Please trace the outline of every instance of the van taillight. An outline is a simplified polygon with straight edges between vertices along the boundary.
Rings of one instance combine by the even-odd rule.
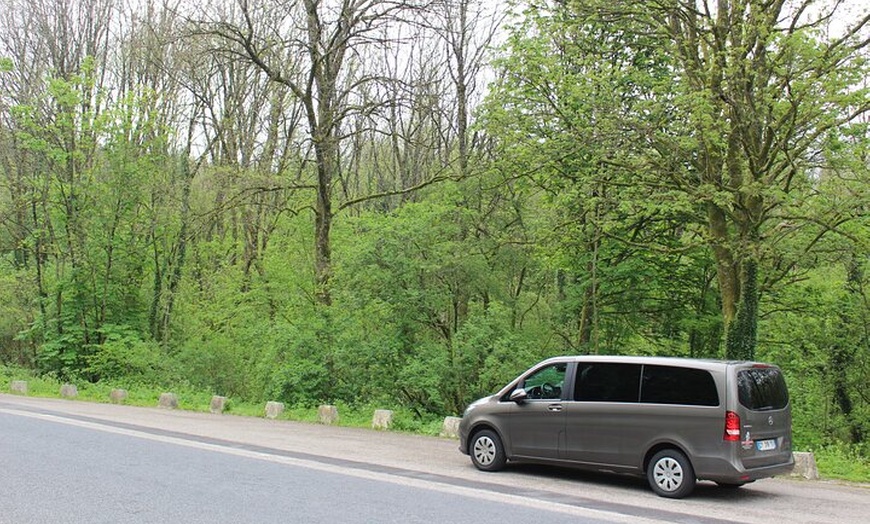
[[[740,418],[738,414],[732,411],[726,411],[725,420],[724,441],[740,441]]]

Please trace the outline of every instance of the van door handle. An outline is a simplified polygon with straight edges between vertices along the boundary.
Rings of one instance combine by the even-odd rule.
[[[560,412],[563,408],[564,407],[560,404],[551,404],[548,406],[548,410],[552,412]]]

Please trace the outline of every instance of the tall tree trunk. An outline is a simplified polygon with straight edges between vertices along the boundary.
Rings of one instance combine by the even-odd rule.
[[[757,342],[758,303],[757,262],[751,259],[744,259],[742,266],[739,291],[740,299],[736,308],[736,317],[726,326],[726,345],[725,358],[731,360],[753,360],[755,356],[755,350]]]
[[[861,312],[863,294],[861,289],[863,278],[861,267],[856,255],[851,253],[846,263],[847,276],[845,286],[845,296],[837,314],[838,328],[838,336],[832,337],[838,341],[832,345],[830,352],[831,379],[833,387],[833,399],[847,425],[850,440],[854,443],[864,442],[865,429],[860,416],[856,416],[849,377],[850,371],[855,365],[856,347],[870,343],[867,337],[866,318]]]
[[[161,320],[159,332],[161,342],[167,345],[170,335],[170,329],[174,311],[175,298],[182,278],[184,265],[186,261],[187,241],[190,217],[190,201],[192,174],[190,168],[188,156],[186,154],[179,159],[182,187],[181,214],[180,218],[181,222],[176,245],[176,251],[168,281],[166,303]]]
[[[332,176],[337,162],[337,143],[333,144],[331,140],[325,140],[315,145],[317,157],[317,171],[318,179],[315,212],[315,295],[318,303],[327,306],[331,305],[331,296],[329,285],[331,274],[331,248],[330,233],[332,220],[331,197]]]

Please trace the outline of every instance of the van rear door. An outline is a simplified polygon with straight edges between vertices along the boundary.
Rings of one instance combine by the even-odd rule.
[[[791,417],[788,390],[781,370],[774,366],[759,364],[748,364],[737,367],[736,374],[738,405],[737,412],[740,418],[741,428],[739,455],[745,468],[749,469],[785,463],[791,461]]]

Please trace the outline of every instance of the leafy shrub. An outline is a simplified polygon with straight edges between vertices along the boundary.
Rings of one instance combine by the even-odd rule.
[[[188,340],[174,357],[184,377],[188,377],[191,383],[198,387],[212,391],[217,394],[228,396],[247,396],[251,390],[248,381],[249,354],[252,350],[244,343],[225,333],[216,333],[204,340]]]
[[[108,325],[103,327],[105,340],[101,345],[92,346],[92,352],[87,358],[86,372],[97,381],[107,378],[121,382],[130,382],[159,383],[170,378],[167,374],[170,368],[167,364],[165,355],[156,342],[142,340],[137,332],[127,326]]]

